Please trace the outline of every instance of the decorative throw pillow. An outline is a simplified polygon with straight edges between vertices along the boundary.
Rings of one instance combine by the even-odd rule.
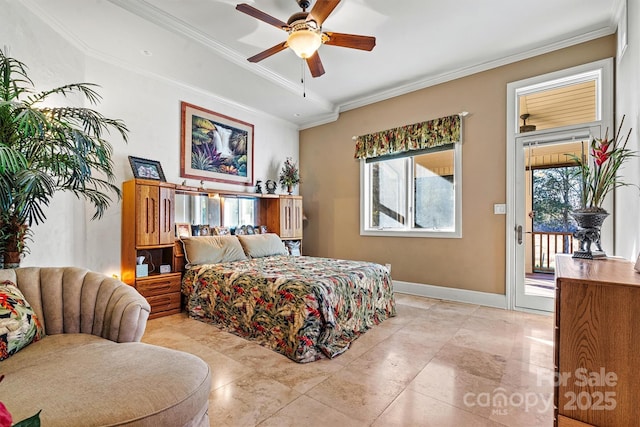
[[[44,335],[42,326],[39,320],[21,292],[13,282],[7,280],[0,284],[0,361],[6,359],[29,344],[40,340]]]
[[[183,244],[186,260],[190,265],[201,264],[208,264],[237,261],[247,259],[241,245],[236,236],[229,235],[227,236],[215,236],[183,237],[181,239]]]
[[[268,234],[246,235],[237,236],[241,243],[246,255],[251,258],[257,258],[278,255],[288,255],[289,253],[284,244],[278,235],[274,233],[266,233]]]

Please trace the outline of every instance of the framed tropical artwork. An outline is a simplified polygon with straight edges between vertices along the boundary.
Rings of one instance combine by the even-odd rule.
[[[182,121],[181,134],[181,177],[222,182],[249,186],[253,186],[253,157],[254,125],[181,101],[181,117]]]

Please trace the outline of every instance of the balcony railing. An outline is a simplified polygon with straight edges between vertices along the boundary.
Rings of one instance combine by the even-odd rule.
[[[579,248],[579,241],[573,238],[572,232],[532,232],[532,244],[533,268],[534,272],[540,272],[551,273],[555,271],[555,253],[570,253]]]

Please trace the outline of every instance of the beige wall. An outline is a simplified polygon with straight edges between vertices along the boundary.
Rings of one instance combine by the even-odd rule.
[[[610,36],[421,90],[344,113],[335,122],[302,131],[300,137],[301,192],[306,216],[303,251],[308,255],[364,260],[392,264],[392,275],[395,280],[421,284],[437,285],[500,294],[505,294],[505,215],[493,215],[493,204],[506,202],[506,83],[610,57],[615,56],[615,36]],[[463,152],[463,238],[457,239],[376,237],[359,236],[360,197],[360,163],[353,158],[355,136],[458,113],[463,110],[471,113],[464,119]]]

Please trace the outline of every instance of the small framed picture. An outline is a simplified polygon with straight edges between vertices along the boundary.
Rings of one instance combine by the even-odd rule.
[[[166,181],[160,162],[158,161],[140,158],[138,157],[128,156],[131,167],[135,178],[138,178],[156,180],[166,182]]]
[[[179,237],[191,237],[191,227],[189,223],[175,223],[176,229],[176,236]]]
[[[230,231],[228,227],[220,226],[216,226],[214,227],[213,228],[213,234],[216,235],[229,235],[230,233]]]

